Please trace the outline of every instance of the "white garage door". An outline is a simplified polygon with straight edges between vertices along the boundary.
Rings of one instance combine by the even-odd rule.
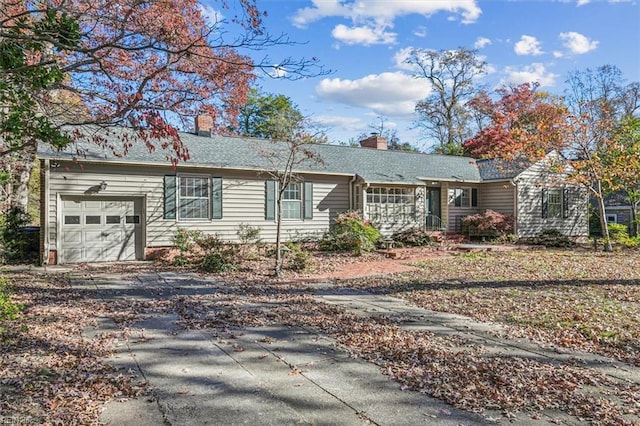
[[[137,199],[120,199],[76,197],[62,198],[61,251],[60,263],[115,261],[140,259],[141,227],[141,201]]]

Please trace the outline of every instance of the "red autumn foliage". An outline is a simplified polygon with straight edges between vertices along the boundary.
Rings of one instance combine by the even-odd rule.
[[[486,92],[482,92],[470,102],[470,106],[475,110],[476,114],[486,125],[472,138],[464,142],[463,147],[466,155],[478,158],[500,157],[513,159],[520,156],[541,158],[547,151],[560,148],[564,142],[564,133],[566,129],[567,110],[558,99],[537,90],[538,84],[526,84],[514,87],[503,87],[495,91],[500,98],[495,102]]]

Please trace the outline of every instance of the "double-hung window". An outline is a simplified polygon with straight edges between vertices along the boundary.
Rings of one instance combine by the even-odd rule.
[[[191,176],[187,175],[177,176],[169,175],[164,178],[164,219],[191,220],[197,220],[222,219],[222,178],[206,176]]]
[[[562,214],[562,193],[560,189],[550,189],[548,195],[548,218],[560,218]]]
[[[282,219],[291,220],[306,220],[313,219],[313,212],[314,208],[313,201],[313,183],[309,181],[293,181],[288,184],[281,193],[281,207]],[[265,220],[276,220],[277,210],[277,201],[279,188],[279,183],[275,180],[269,180],[265,182]]]
[[[178,219],[209,219],[209,177],[180,176],[179,180],[178,203],[179,207],[178,212]]]
[[[449,190],[449,203],[457,207],[477,207],[478,203],[478,192],[477,188],[461,187],[463,188],[454,188]]]
[[[302,207],[302,192],[301,183],[297,182],[290,182],[284,190],[282,198],[282,215],[283,219],[301,219]]]
[[[548,189],[542,189],[542,217],[546,219],[558,219],[563,218],[565,219],[569,217],[569,204],[570,200],[568,188],[550,188]]]

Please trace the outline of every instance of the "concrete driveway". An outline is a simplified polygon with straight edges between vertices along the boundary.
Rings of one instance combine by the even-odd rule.
[[[352,358],[330,338],[309,329],[287,326],[247,327],[226,337],[211,329],[187,330],[180,326],[180,313],[168,310],[145,313],[129,328],[126,339],[119,342],[116,353],[109,361],[120,369],[135,371],[151,385],[151,396],[134,400],[116,401],[106,404],[101,421],[113,425],[229,425],[252,424],[268,425],[301,424],[351,425],[360,424],[393,425],[439,424],[470,425],[490,423],[551,424],[559,421],[569,424],[579,424],[578,419],[554,411],[535,421],[523,414],[507,420],[500,412],[469,413],[417,392],[401,390],[400,385],[381,373],[380,368],[372,363]],[[538,358],[543,357],[560,361],[576,354],[565,355],[524,342],[501,341],[490,333],[493,326],[474,322],[465,317],[436,313],[409,306],[396,298],[337,288],[328,283],[315,285],[314,296],[362,315],[401,314],[404,319],[403,327],[427,330],[443,335],[463,336],[500,352]],[[142,301],[159,301],[184,296],[213,294],[225,284],[218,281],[201,279],[194,275],[163,272],[159,273],[142,273],[130,278],[114,275],[78,276],[72,279],[73,286],[103,300],[132,299]],[[607,360],[600,369],[613,377],[638,382],[637,373]],[[111,319],[101,318],[96,328],[86,330],[87,337],[115,330],[116,326]],[[584,354],[596,363],[602,361],[596,356]]]

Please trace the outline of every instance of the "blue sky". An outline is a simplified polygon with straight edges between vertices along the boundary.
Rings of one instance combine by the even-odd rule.
[[[611,64],[620,68],[628,82],[640,80],[640,7],[636,0],[393,0],[293,0],[258,0],[258,6],[268,14],[263,23],[274,36],[285,32],[291,39],[305,44],[281,47],[254,53],[257,57],[266,53],[275,64],[282,56],[317,58],[333,74],[295,81],[281,79],[261,78],[259,83],[266,92],[287,95],[312,120],[326,127],[330,142],[348,141],[371,131],[370,125],[381,115],[385,117],[387,128],[396,128],[401,142],[407,142],[422,149],[428,149],[433,144],[413,128],[415,103],[430,93],[426,80],[412,78],[412,70],[402,62],[410,48],[439,50],[463,47],[478,49],[478,54],[488,63],[490,72],[479,83],[491,88],[504,84],[538,81],[542,90],[562,94],[568,72]]]

